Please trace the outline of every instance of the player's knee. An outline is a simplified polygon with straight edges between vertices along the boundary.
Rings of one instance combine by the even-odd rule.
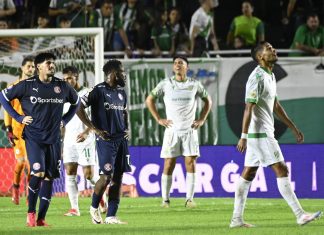
[[[112,178],[112,175],[110,174],[106,175],[100,175],[100,181],[104,182],[104,184],[108,185],[110,182]]]
[[[84,172],[84,176],[87,180],[91,180],[93,176],[93,174],[91,170],[84,170],[83,174]]]
[[[171,174],[175,166],[175,161],[172,159],[165,159],[164,166],[164,171],[167,172],[171,172]]]

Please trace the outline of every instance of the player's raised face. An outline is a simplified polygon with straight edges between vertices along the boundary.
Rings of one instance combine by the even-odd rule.
[[[26,77],[30,77],[34,75],[35,68],[34,63],[33,61],[28,61],[22,66],[21,67],[22,72]]]
[[[186,74],[188,69],[188,65],[186,61],[180,58],[176,58],[174,61],[173,66],[173,70],[176,75],[184,75]]]
[[[63,80],[67,82],[74,88],[76,88],[78,79],[78,74],[70,72],[69,72],[65,74],[63,74]]]
[[[265,61],[267,63],[275,63],[278,59],[276,51],[272,46],[270,43],[266,43],[263,48],[263,50],[260,54],[260,59]]]

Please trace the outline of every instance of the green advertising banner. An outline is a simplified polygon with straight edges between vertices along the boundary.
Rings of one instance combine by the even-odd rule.
[[[249,58],[208,58],[204,59],[190,59],[188,75],[200,80],[211,96],[213,101],[212,110],[206,123],[199,131],[201,145],[232,145],[236,144],[240,135],[244,106],[244,99],[245,85],[249,75],[257,65]],[[279,99],[288,114],[305,135],[305,143],[324,143],[324,127],[322,123],[324,119],[324,70],[320,67],[321,58],[317,57],[305,58],[281,58],[273,69],[277,80],[277,91]],[[128,82],[127,87],[130,117],[131,145],[135,146],[144,145],[150,146],[161,145],[164,131],[164,127],[158,125],[149,112],[145,105],[145,100],[150,91],[156,86],[159,81],[172,75],[172,59],[154,59],[136,60],[122,60],[128,75]],[[284,124],[276,119],[275,124],[275,134],[280,143],[295,143],[294,137]],[[2,89],[17,78],[18,69],[4,66],[0,66],[0,82]],[[82,71],[80,78],[81,84],[86,82],[93,87],[94,79],[93,62],[89,61],[86,67]],[[9,146],[3,128],[3,108],[0,106],[0,147]],[[161,115],[165,117],[164,107],[162,99],[157,101],[157,108]],[[198,102],[197,117],[201,111],[202,103]],[[58,67],[56,76],[61,77],[61,72]]]

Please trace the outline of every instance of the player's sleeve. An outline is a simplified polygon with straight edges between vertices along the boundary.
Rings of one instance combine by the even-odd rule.
[[[157,86],[150,92],[150,95],[153,96],[154,99],[159,97],[163,95],[164,93],[165,82],[164,80],[160,82],[159,82]]]
[[[261,75],[257,73],[254,76],[249,78],[247,83],[246,85],[245,102],[248,103],[255,103],[255,105],[258,101],[263,89],[263,84],[261,78],[262,75]]]
[[[67,84],[66,89],[67,87],[67,90],[66,95],[67,93],[66,101],[70,103],[72,105],[68,108],[70,109],[63,115],[62,120],[65,126],[70,120],[71,120],[77,111],[79,107],[80,103],[80,99],[77,93],[71,86]]]
[[[207,98],[209,94],[208,93],[206,89],[205,89],[201,83],[202,82],[197,81],[198,85],[197,91],[197,95],[202,99],[203,99]]]
[[[21,99],[25,93],[25,83],[22,82],[15,85],[9,87],[1,91],[0,96],[0,102],[3,106],[6,111],[7,111],[9,115],[19,122],[22,123],[24,116],[17,113],[13,108],[10,102],[12,100],[16,98],[19,99]]]

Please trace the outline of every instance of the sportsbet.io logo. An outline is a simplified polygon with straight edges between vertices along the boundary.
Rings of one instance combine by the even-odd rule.
[[[30,101],[32,104],[41,103],[39,104],[50,103],[59,104],[63,104],[63,99],[53,98],[44,99],[39,97],[31,96],[30,97]]]

